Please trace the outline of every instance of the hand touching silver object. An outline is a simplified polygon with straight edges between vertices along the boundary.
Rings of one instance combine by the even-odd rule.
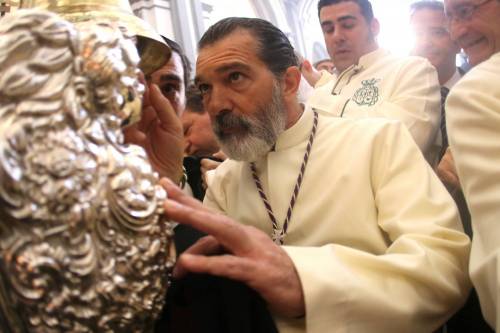
[[[139,57],[132,41],[123,37],[120,31],[106,24],[83,25],[78,28],[50,13],[41,11],[19,11],[0,20],[0,326],[3,332],[146,332],[150,330],[163,305],[167,284],[167,272],[173,265],[172,226],[163,217],[163,204],[166,196],[141,147],[124,145],[121,125],[138,119],[143,88],[137,79]]]

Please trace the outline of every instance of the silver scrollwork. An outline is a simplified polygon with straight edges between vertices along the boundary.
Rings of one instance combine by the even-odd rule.
[[[140,109],[143,87],[137,79],[139,58],[133,42],[112,26],[104,23],[75,26],[45,11],[21,10],[0,19],[0,323],[3,332],[148,332],[162,308],[168,284],[167,274],[174,264],[173,235],[172,226],[163,216],[163,202],[167,195],[157,184],[158,179],[141,147],[124,145],[120,126],[136,116]]]

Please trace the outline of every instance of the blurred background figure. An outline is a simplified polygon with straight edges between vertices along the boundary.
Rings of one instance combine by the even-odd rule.
[[[443,3],[436,0],[421,0],[412,4],[410,8],[410,23],[415,36],[415,44],[411,54],[427,58],[436,69],[438,73],[438,77],[441,88],[441,121],[440,125],[441,135],[441,150],[439,156],[440,163],[437,171],[441,179],[452,193],[460,190],[460,185],[454,169],[453,159],[448,148],[448,140],[446,128],[445,105],[446,98],[450,90],[460,79],[464,73],[461,69],[456,66],[457,59],[457,55],[460,51],[458,44],[452,40],[448,28]],[[465,226],[466,231],[470,231],[470,225]]]
[[[456,65],[456,56],[460,51],[460,47],[452,40],[448,31],[447,26],[443,3],[436,0],[423,0],[411,4],[410,22],[415,38],[415,44],[411,55],[417,55],[428,59],[438,72],[438,77],[440,85],[449,89],[459,80],[462,75]]]
[[[209,156],[215,153],[219,150],[219,146],[215,138],[208,113],[204,111],[202,97],[198,89],[194,85],[190,85],[187,90],[186,95],[186,106],[181,118],[183,127],[185,143],[185,154],[200,157]]]

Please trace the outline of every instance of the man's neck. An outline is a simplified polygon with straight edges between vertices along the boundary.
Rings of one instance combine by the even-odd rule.
[[[443,85],[451,79],[455,73],[457,69],[455,64],[454,62],[450,62],[445,65],[444,65],[437,69],[439,82],[441,86]]]
[[[288,129],[294,125],[295,125],[302,115],[304,111],[304,107],[301,103],[296,102],[287,108],[287,120],[286,129]]]

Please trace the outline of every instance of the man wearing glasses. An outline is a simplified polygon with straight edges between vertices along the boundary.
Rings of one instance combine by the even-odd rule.
[[[451,36],[468,55],[470,64],[474,67],[451,91],[447,101],[447,123],[451,150],[456,163],[457,171],[471,214],[474,236],[470,264],[470,275],[480,298],[481,308],[486,321],[496,330],[500,332],[500,312],[498,301],[500,297],[500,276],[499,272],[500,246],[500,101],[500,0],[445,0],[445,4],[448,26]]]

